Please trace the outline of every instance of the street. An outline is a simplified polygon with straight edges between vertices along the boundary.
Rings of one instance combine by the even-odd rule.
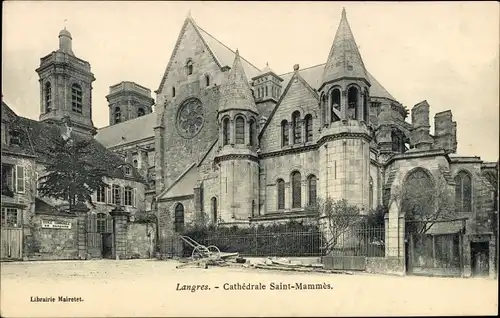
[[[232,267],[186,268],[176,269],[177,261],[137,260],[98,260],[94,261],[78,261],[1,263],[1,317],[26,317],[155,316],[316,316],[447,315],[496,315],[498,304],[497,280],[489,279],[434,278],[426,277],[399,277],[358,273],[353,275],[285,272]]]

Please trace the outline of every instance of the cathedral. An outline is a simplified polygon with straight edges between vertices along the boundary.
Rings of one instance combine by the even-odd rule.
[[[167,66],[156,91],[156,102],[151,96],[151,90],[129,80],[111,86],[107,97],[109,112],[109,126],[97,129],[92,124],[92,102],[90,98],[77,99],[90,95],[93,78],[89,63],[79,59],[76,67],[79,81],[84,84],[78,87],[73,109],[61,112],[44,109],[57,94],[62,94],[70,83],[59,77],[52,93],[43,86],[43,79],[51,74],[51,68],[37,69],[41,79],[41,121],[60,120],[65,116],[70,116],[75,131],[93,137],[98,143],[116,154],[142,176],[143,187],[137,198],[143,201],[143,210],[157,214],[159,239],[181,232],[190,223],[201,219],[214,224],[243,226],[290,220],[306,220],[312,216],[307,207],[325,198],[346,199],[366,214],[383,204],[390,206],[386,221],[386,238],[386,257],[402,257],[404,242],[402,231],[405,213],[390,203],[391,190],[413,178],[425,179],[431,184],[439,179],[454,195],[457,213],[468,219],[473,226],[467,227],[468,241],[463,244],[486,241],[494,249],[495,241],[487,215],[496,209],[495,186],[491,180],[496,180],[498,166],[497,162],[485,162],[478,157],[457,155],[457,125],[450,110],[434,114],[434,133],[429,123],[430,105],[424,99],[411,108],[411,122],[407,121],[410,111],[385,89],[366,68],[347,19],[344,9],[327,58],[323,64],[303,68],[297,63],[289,73],[277,74],[267,65],[260,69],[244,58],[244,52],[230,49],[197,24],[190,15],[186,17]],[[63,61],[74,55],[71,48],[71,34],[64,29],[60,35],[61,54],[50,58]],[[459,231],[451,226],[445,232]]]

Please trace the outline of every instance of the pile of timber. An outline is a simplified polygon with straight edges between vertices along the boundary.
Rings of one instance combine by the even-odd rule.
[[[304,264],[299,261],[292,261],[285,259],[276,259],[268,258],[263,262],[259,262],[251,264],[250,266],[256,268],[260,269],[273,270],[287,271],[300,272],[312,272],[329,273],[346,274],[351,275],[354,273],[347,271],[336,270],[324,269],[324,264]]]

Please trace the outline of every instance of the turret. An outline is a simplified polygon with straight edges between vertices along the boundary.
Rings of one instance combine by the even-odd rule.
[[[218,112],[219,135],[218,150],[215,161],[219,165],[221,186],[219,196],[221,219],[225,222],[244,222],[257,213],[258,203],[258,175],[259,169],[257,153],[259,124],[258,119],[259,114],[255,103],[252,91],[242,66],[238,50],[237,50],[233,65],[228,74],[227,82],[222,86]]]

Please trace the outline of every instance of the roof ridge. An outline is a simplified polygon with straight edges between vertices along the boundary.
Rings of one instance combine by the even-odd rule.
[[[236,52],[234,51],[226,45],[221,41],[207,31],[201,27],[196,23],[196,25],[200,30],[204,32],[211,37],[216,41],[229,50],[234,54],[236,54]],[[260,72],[260,71],[262,71],[249,61],[240,55],[240,58],[249,64],[253,67]]]
[[[297,70],[300,71],[298,72],[305,70],[306,70],[317,67],[322,65],[326,65],[326,63],[322,63],[312,66]],[[294,71],[289,71],[291,72],[284,73],[278,76],[288,75],[286,74],[288,74],[296,72]]]
[[[97,129],[98,131],[101,130],[112,127],[116,127],[122,124],[129,123],[135,120],[141,119],[145,117],[149,117],[149,115],[151,115],[155,113],[154,110],[152,113],[146,114],[142,116],[138,117],[115,124],[102,127]]]

